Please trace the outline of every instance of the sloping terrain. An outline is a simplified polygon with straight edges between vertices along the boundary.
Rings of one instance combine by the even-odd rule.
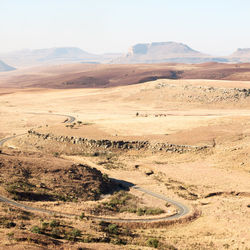
[[[15,68],[8,65],[2,61],[0,59],[0,72],[10,71],[15,70]]]
[[[215,62],[227,62],[227,59],[223,58],[214,58],[210,56],[194,50],[185,44],[173,42],[155,42],[153,43],[137,44],[131,47],[127,55],[113,60],[112,63],[162,63],[166,62],[179,63],[190,63]]]
[[[132,46],[126,54],[116,53],[93,54],[76,47],[60,47],[37,49],[32,50],[28,49],[4,53],[0,53],[0,58],[6,63],[18,68],[48,65],[59,65],[69,63],[81,63],[98,64],[102,63],[121,64],[141,64],[174,63],[180,63],[195,64],[211,62],[228,63],[245,63],[250,62],[250,48],[245,48],[239,49],[230,55],[222,56],[212,56],[193,49],[186,44],[174,42],[154,42],[150,43],[139,43]]]
[[[28,87],[51,88],[69,89],[70,88],[103,88],[136,84],[159,79],[200,79],[221,80],[250,81],[250,64],[223,64],[219,63],[189,64],[166,64],[160,64],[108,65],[75,64],[41,67],[18,70],[14,72],[2,73],[0,76],[0,87],[28,88]]]
[[[250,62],[250,48],[239,48],[239,49],[229,56],[230,60],[234,62]]]
[[[1,189],[5,190],[11,198],[18,200],[31,201],[52,201],[61,200],[65,201],[82,200],[94,200],[99,199],[101,194],[110,192],[116,186],[107,178],[103,178],[102,173],[98,170],[85,165],[77,165],[61,159],[58,159],[54,157],[31,153],[12,152],[11,155],[0,154],[0,165],[1,171],[0,175]]]
[[[14,197],[22,194],[20,203],[36,207],[79,216],[68,219],[55,217],[50,215],[28,214],[1,202],[0,207],[1,247],[12,249],[17,246],[35,248],[53,248],[53,244],[59,244],[59,248],[85,247],[95,249],[142,249],[154,242],[159,243],[158,249],[244,249],[250,248],[249,233],[249,219],[250,119],[250,111],[249,81],[239,81],[243,76],[247,78],[249,64],[233,65],[216,64],[186,65],[163,65],[125,65],[121,66],[109,65],[72,65],[57,67],[39,68],[26,80],[29,85],[48,83],[52,86],[57,86],[71,77],[78,78],[96,69],[96,75],[107,73],[119,83],[120,69],[141,72],[145,72],[150,68],[154,74],[159,66],[173,70],[199,74],[224,78],[232,78],[236,80],[164,79],[132,85],[109,88],[55,89],[0,89],[0,133],[3,138],[25,133],[30,129],[46,133],[46,137],[26,135],[17,137],[6,142],[2,147],[1,161],[5,165],[0,169],[2,197]],[[131,229],[133,224],[129,224],[124,228],[112,224],[98,223],[86,217],[93,205],[101,215],[105,212],[110,217],[116,209],[124,209],[120,205],[123,201],[120,196],[106,195],[97,201],[81,201],[81,180],[86,181],[93,190],[95,175],[89,174],[86,164],[117,180],[121,180],[180,202],[190,208],[195,207],[202,213],[197,219],[167,226],[153,228],[147,224],[144,228]],[[85,142],[114,138],[111,140],[162,142],[186,146],[209,145],[206,149],[195,151],[189,150],[185,152],[159,150],[153,152],[143,149],[93,147],[93,143],[89,145],[89,151],[80,143],[76,143],[80,137],[89,139]],[[169,210],[169,204],[149,197],[133,187],[132,194],[142,199],[142,206]],[[52,199],[27,201],[24,192],[31,192],[36,199],[42,193]],[[135,208],[128,203],[126,208],[134,213],[123,213],[120,218],[134,218]],[[72,124],[64,123],[65,118],[54,114],[73,115],[76,119]],[[3,73],[6,78],[12,75],[18,85],[18,72]],[[25,76],[20,78],[20,86],[24,86]],[[30,185],[22,185],[25,177]],[[23,151],[17,157],[13,151]],[[95,195],[86,189],[91,198]],[[112,244],[128,244],[123,246],[117,246]],[[36,76],[38,82],[30,79]],[[69,143],[62,136],[70,138]],[[83,174],[82,179],[78,180],[79,175]],[[64,191],[68,196],[61,196]],[[52,140],[53,134],[58,136]],[[71,197],[71,191],[76,192]],[[115,213],[120,217],[120,211]],[[31,74],[28,70],[24,74]],[[56,223],[52,220],[61,220]]]
[[[83,63],[96,63],[107,62],[116,57],[120,54],[103,54],[99,55],[86,52],[76,47],[57,47],[55,48],[51,48],[31,50],[28,49],[24,50],[11,52],[3,54],[0,54],[0,57],[8,63],[17,67],[25,67],[29,66],[40,65],[74,63],[78,62]]]

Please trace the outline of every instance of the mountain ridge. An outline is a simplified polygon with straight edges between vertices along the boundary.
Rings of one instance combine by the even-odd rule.
[[[11,66],[0,60],[0,72],[3,72],[15,70],[15,68]]]
[[[0,54],[0,58],[7,64],[17,67],[25,67],[42,65],[75,63],[104,64],[131,64],[144,63],[148,64],[155,63],[191,63],[195,64],[200,63],[215,62],[232,63],[239,63],[250,62],[250,48],[242,48],[237,50],[229,56],[218,56],[218,57],[209,55],[196,50],[183,43],[179,43],[171,41],[166,42],[138,43],[129,48],[128,52],[125,54],[116,53],[96,54],[90,53],[77,47],[57,47],[41,49],[29,50],[29,49],[11,52],[10,53]]]
[[[238,48],[235,52],[230,55],[229,58],[234,62],[250,62],[250,48]]]
[[[49,48],[30,50],[29,49],[21,50],[3,54],[0,54],[1,58],[8,63],[17,67],[35,66],[45,64],[54,64],[77,63],[105,63],[109,61],[113,58],[117,56],[116,54],[108,53],[99,55],[90,53],[83,50],[77,47],[52,47],[54,48]]]
[[[213,57],[209,55],[200,52],[193,49],[186,44],[171,41],[167,42],[160,42],[144,43],[140,43],[136,44],[130,48],[128,52],[125,56],[116,59],[111,63],[123,63],[121,64],[130,63],[164,63],[168,62],[173,63],[194,63],[217,62],[227,62],[228,59],[221,57]]]

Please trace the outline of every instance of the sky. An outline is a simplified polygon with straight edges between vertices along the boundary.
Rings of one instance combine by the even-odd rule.
[[[0,0],[0,53],[15,50],[71,46],[80,48],[91,53],[102,53],[117,52],[126,53],[131,46],[138,43],[162,42],[171,41],[184,43],[196,50],[213,55],[229,55],[238,48],[250,48],[250,0]]]

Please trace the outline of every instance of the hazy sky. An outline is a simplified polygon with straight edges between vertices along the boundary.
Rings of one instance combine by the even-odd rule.
[[[32,49],[65,46],[76,46],[93,53],[116,52],[126,52],[131,45],[138,43],[166,41],[173,41],[185,43],[194,49],[207,53],[220,55],[232,53],[237,48],[250,47],[250,0],[0,0],[0,52],[5,52],[27,48]]]

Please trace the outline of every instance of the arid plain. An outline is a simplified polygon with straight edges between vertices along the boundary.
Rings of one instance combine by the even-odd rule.
[[[45,249],[49,248],[102,249],[146,249],[156,246],[160,249],[250,249],[249,227],[250,221],[250,83],[249,64],[235,65],[218,64],[186,65],[165,64],[152,66],[144,65],[97,66],[76,64],[76,65],[43,67],[32,69],[23,69],[15,72],[1,73],[0,81],[0,139],[19,135],[3,143],[0,156],[1,169],[0,196],[16,199],[13,195],[28,190],[11,186],[10,179],[19,175],[18,168],[24,169],[22,179],[31,185],[27,193],[40,193],[45,183],[50,191],[67,192],[70,185],[75,185],[72,179],[58,180],[68,173],[69,166],[82,164],[100,170],[103,176],[127,182],[180,202],[189,208],[188,214],[172,223],[119,223],[107,225],[91,219],[91,216],[103,216],[109,218],[138,219],[161,218],[161,214],[170,215],[176,212],[176,207],[163,201],[132,188],[125,191],[129,201],[156,210],[163,211],[155,214],[140,214],[137,207],[133,207],[138,212],[105,210],[102,204],[107,204],[119,191],[99,196],[89,200],[77,192],[77,199],[19,199],[21,203],[35,207],[55,211],[53,215],[34,211],[24,217],[22,209],[1,202],[0,223],[1,247],[5,249]],[[58,226],[57,234],[50,223],[58,219],[64,230]],[[136,144],[143,142],[145,146],[138,148],[130,146],[128,142]],[[51,173],[50,179],[43,178],[43,169]],[[76,215],[69,218],[65,216],[56,216],[56,212]],[[76,117],[75,121],[70,124],[68,116]],[[121,147],[113,147],[114,142],[121,142]],[[15,224],[5,224],[3,217]],[[77,228],[75,235],[67,228]],[[87,143],[79,143],[79,138],[84,138]],[[101,145],[108,142],[113,146]]]

